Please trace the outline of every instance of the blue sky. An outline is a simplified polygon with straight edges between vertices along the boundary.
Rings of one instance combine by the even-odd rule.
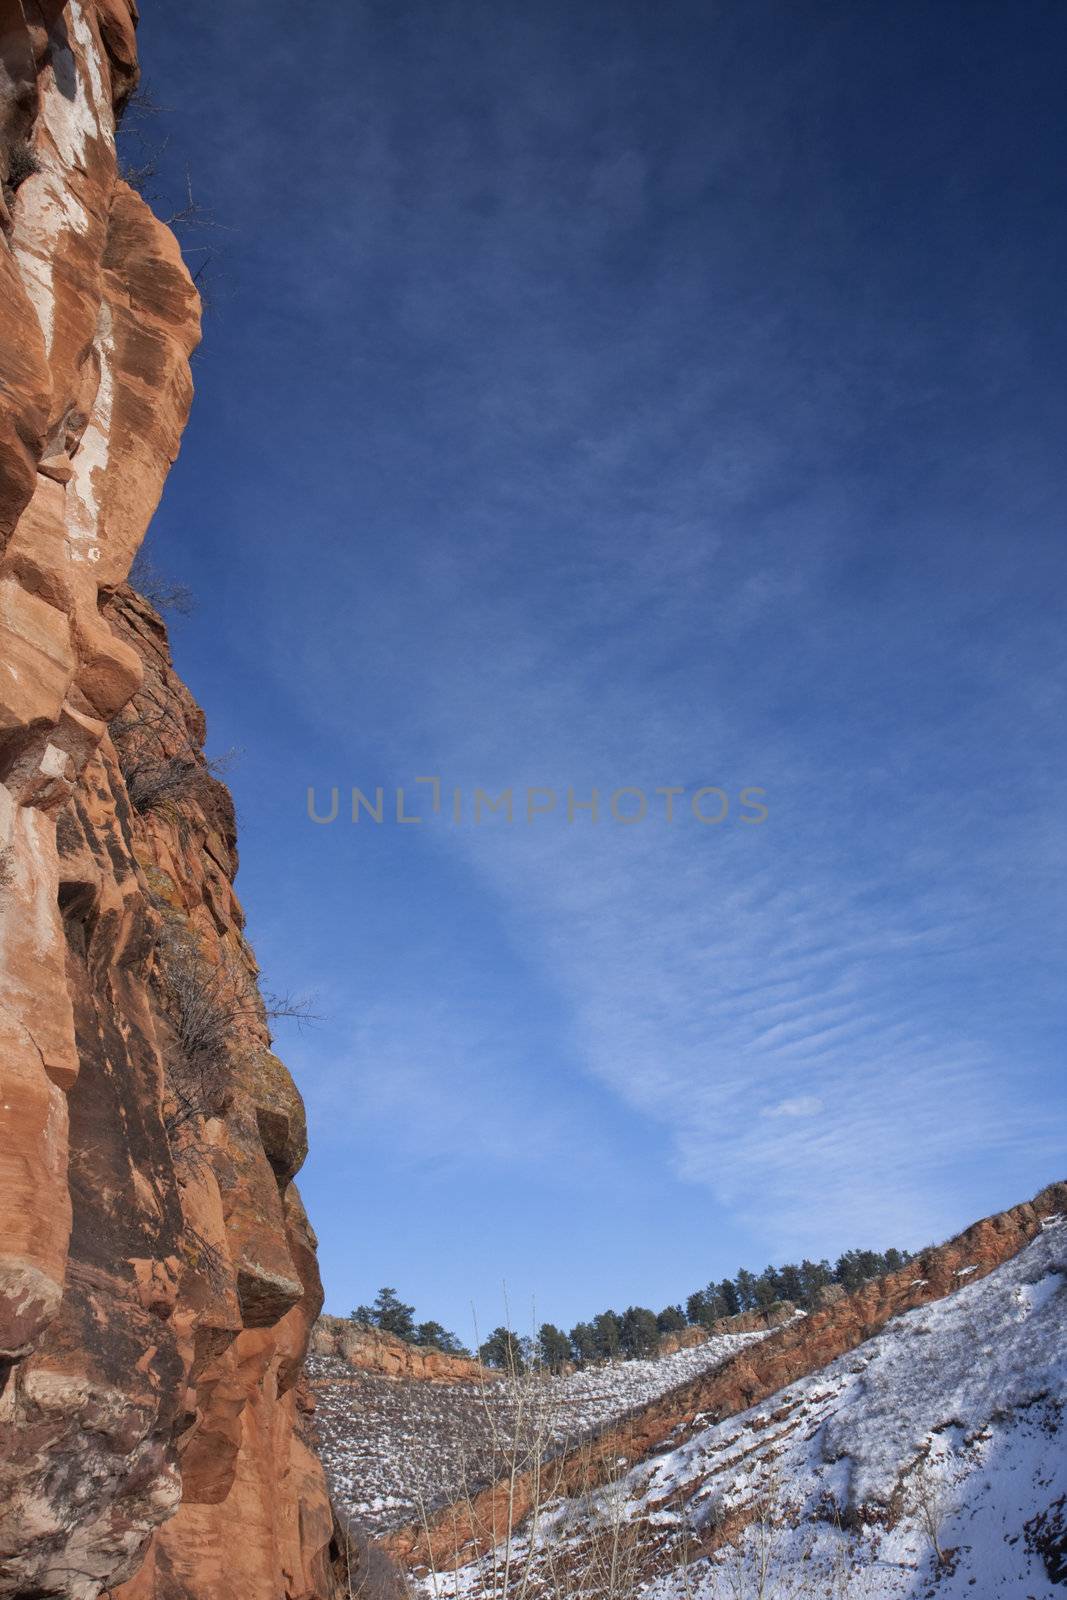
[[[185,236],[212,294],[192,420],[150,541],[155,561],[197,591],[197,612],[172,627],[176,661],[208,711],[213,749],[241,748],[233,773],[250,932],[272,988],[314,991],[321,1025],[281,1041],[309,1105],[312,1151],[300,1183],[319,1237],[329,1310],[344,1313],[386,1281],[465,1337],[500,1320],[505,1282],[514,1319],[572,1321],[607,1304],[665,1303],[745,1263],[936,1238],[1063,1175],[1065,401],[1062,8],[973,4],[414,4],[169,6],[152,0],[140,29],[145,78],[164,110],[145,138],[162,141],[160,198],[192,188],[222,227]],[[352,784],[429,812],[428,774],[464,795],[463,821],[345,821]],[[646,790],[650,815],[632,826],[565,812],[566,790]],[[521,817],[473,825],[468,804],[476,786],[517,791]],[[732,799],[722,825],[699,824],[688,797],[714,784]],[[343,791],[337,823],[308,821],[307,786]],[[553,814],[522,821],[521,797],[532,784],[561,796]],[[743,824],[736,797],[746,785],[766,790],[766,822]],[[657,786],[686,788],[670,825]]]

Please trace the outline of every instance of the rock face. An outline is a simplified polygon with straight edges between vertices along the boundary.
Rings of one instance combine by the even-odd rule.
[[[452,1355],[429,1348],[416,1346],[377,1328],[338,1317],[321,1316],[311,1335],[310,1349],[315,1355],[338,1357],[356,1370],[392,1378],[446,1384],[492,1381],[496,1375],[474,1358]]]
[[[0,1596],[94,1598],[104,1591],[145,1600],[332,1596],[331,1515],[320,1466],[303,1440],[301,1364],[321,1299],[312,1235],[292,1181],[305,1152],[300,1096],[275,1056],[232,883],[237,864],[232,805],[203,762],[203,717],[172,670],[161,619],[123,584],[177,450],[192,395],[188,359],[199,338],[199,303],[174,238],[116,173],[114,120],[137,82],[134,0],[0,0],[0,919]]]
[[[797,1315],[797,1307],[788,1300],[776,1301],[764,1311],[750,1311],[714,1319],[707,1327],[696,1325],[663,1335],[658,1342],[658,1353],[662,1356],[671,1354],[681,1349],[693,1348],[707,1341],[711,1336],[762,1331],[783,1326]]]

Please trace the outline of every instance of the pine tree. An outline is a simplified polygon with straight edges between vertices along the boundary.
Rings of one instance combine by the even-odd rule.
[[[447,1330],[438,1322],[430,1320],[417,1325],[413,1342],[420,1346],[436,1349],[444,1353],[468,1356],[470,1352],[464,1347],[455,1334]]]
[[[373,1313],[374,1325],[383,1331],[412,1343],[415,1337],[414,1307],[401,1302],[395,1290],[390,1287],[383,1287],[379,1291],[374,1303]]]
[[[414,1307],[406,1305],[400,1301],[395,1289],[384,1286],[378,1293],[373,1306],[358,1305],[352,1314],[352,1320],[376,1327],[408,1342],[417,1342],[414,1320]]]
[[[779,1298],[799,1304],[803,1297],[803,1281],[800,1267],[793,1263],[787,1263],[778,1269],[778,1278]]]
[[[718,1298],[723,1307],[724,1315],[729,1316],[735,1316],[741,1312],[741,1304],[737,1289],[733,1281],[724,1278],[717,1287]]]
[[[571,1329],[570,1336],[571,1355],[578,1366],[583,1367],[597,1360],[597,1344],[595,1330],[590,1322],[581,1322]]]
[[[565,1333],[553,1324],[547,1323],[541,1325],[538,1336],[538,1351],[541,1363],[553,1373],[558,1373],[571,1359],[571,1341]]]
[[[707,1324],[708,1317],[707,1292],[702,1290],[690,1294],[686,1302],[686,1313],[689,1324],[696,1326],[703,1326]]]
[[[828,1262],[824,1259],[817,1263],[805,1258],[800,1264],[801,1292],[800,1303],[809,1309],[814,1306],[818,1290],[833,1282],[833,1272]]]
[[[768,1265],[756,1279],[755,1288],[756,1308],[762,1312],[766,1311],[769,1307],[782,1297],[779,1290],[779,1274],[775,1267]]]
[[[621,1323],[618,1315],[610,1309],[597,1315],[593,1321],[594,1336],[598,1358],[606,1360],[617,1359],[621,1348]]]
[[[485,1365],[517,1374],[526,1368],[526,1353],[524,1349],[524,1341],[507,1328],[501,1326],[496,1328],[486,1341],[479,1347],[478,1356]]]
[[[758,1308],[757,1289],[757,1280],[754,1274],[746,1269],[740,1268],[737,1273],[734,1282],[740,1309],[747,1312]]]
[[[664,1308],[658,1315],[656,1319],[658,1331],[662,1334],[677,1332],[685,1328],[687,1324],[686,1316],[679,1305],[672,1305]]]
[[[631,1359],[648,1359],[655,1354],[658,1347],[658,1330],[656,1315],[647,1308],[630,1306],[622,1316],[620,1333],[623,1352]]]

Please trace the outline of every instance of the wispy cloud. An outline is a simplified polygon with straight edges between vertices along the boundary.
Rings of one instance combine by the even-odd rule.
[[[279,837],[305,861],[300,893],[323,897],[343,858],[368,931],[385,881],[443,955],[338,990],[331,1044],[299,1047],[321,1138],[361,1117],[392,1150],[461,1171],[537,1170],[546,1187],[590,1157],[604,1174],[603,1203],[582,1218],[602,1239],[647,1145],[661,1190],[784,1250],[927,1236],[985,1198],[1012,1199],[1046,1175],[1062,1141],[1064,1105],[1052,1025],[1064,1015],[1055,951],[1066,930],[1052,884],[1062,865],[1063,714],[1061,356],[1062,241],[1046,237],[1058,173],[1044,143],[1063,102],[1050,53],[1026,30],[945,35],[939,8],[913,8],[906,29],[857,16],[813,28],[803,9],[683,7],[671,16],[607,8],[591,28],[584,8],[439,8],[431,22],[362,5],[325,13],[304,64],[280,25],[243,64],[245,98],[219,89],[210,171],[244,250],[245,310],[220,359],[215,413],[256,471],[235,475],[228,451],[203,525],[234,524],[242,604],[263,628],[240,640],[223,605],[214,629],[260,691],[266,656],[275,672],[269,740],[294,800]],[[404,783],[429,771],[460,787],[764,786],[770,814],[762,826],[547,821],[532,828],[428,826],[378,837],[373,892],[352,854],[300,835],[305,782]],[[987,75],[1006,48],[1020,53],[1018,103]],[[457,981],[457,926],[478,945],[478,980]],[[307,116],[264,119],[282,84]],[[928,65],[963,50],[968,62],[949,83]],[[212,49],[196,29],[191,102]],[[292,173],[278,227],[278,172]]]

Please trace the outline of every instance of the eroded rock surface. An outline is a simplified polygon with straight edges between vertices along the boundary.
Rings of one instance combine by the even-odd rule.
[[[0,1597],[133,1595],[139,1600],[331,1596],[331,1516],[321,1471],[302,1434],[302,1358],[321,1300],[312,1235],[292,1181],[305,1152],[302,1104],[271,1043],[232,881],[237,863],[232,805],[203,763],[203,717],[172,670],[161,619],[123,584],[177,451],[192,396],[188,359],[199,338],[199,302],[174,238],[116,173],[115,121],[137,80],[134,0],[0,0],[0,783]],[[190,987],[200,983],[225,1013],[221,1037],[198,1043],[190,1025]]]

